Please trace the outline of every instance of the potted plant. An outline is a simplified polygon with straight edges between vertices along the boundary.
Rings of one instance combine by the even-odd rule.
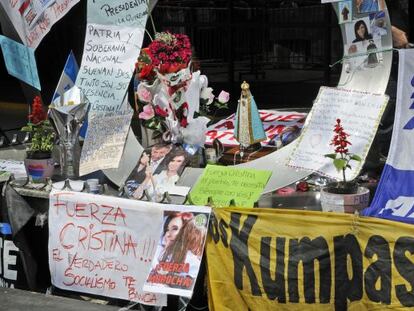
[[[345,173],[347,169],[352,169],[350,163],[353,161],[361,162],[361,158],[357,155],[349,152],[349,146],[353,144],[347,139],[350,135],[345,132],[340,119],[337,119],[334,129],[334,136],[331,142],[335,149],[333,153],[325,154],[325,157],[332,159],[335,167],[338,171],[342,173],[342,181],[336,181],[327,185],[328,186],[321,190],[321,202],[323,211],[332,211],[353,213],[357,210],[360,210],[368,206],[369,200],[369,190],[364,187],[360,187],[355,180],[347,180]]]
[[[53,176],[54,166],[54,162],[52,158],[52,151],[54,146],[55,132],[50,122],[47,118],[47,114],[44,110],[40,97],[36,96],[33,100],[31,107],[31,113],[28,117],[29,120],[27,125],[22,128],[22,131],[30,133],[31,137],[31,142],[26,152],[25,166],[28,175],[32,177],[34,181]]]

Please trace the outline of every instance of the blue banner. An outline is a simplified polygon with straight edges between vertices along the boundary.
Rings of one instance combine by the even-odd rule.
[[[414,162],[411,157],[414,153],[414,50],[401,50],[400,55],[396,110],[393,132],[389,154],[380,182],[371,205],[368,209],[364,210],[362,214],[366,216],[371,216],[414,224]]]

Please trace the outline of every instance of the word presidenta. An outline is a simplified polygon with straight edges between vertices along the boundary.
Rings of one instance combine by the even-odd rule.
[[[331,242],[322,236],[312,239],[305,237],[299,239],[280,236],[276,237],[264,236],[259,239],[253,239],[260,242],[260,262],[255,262],[249,256],[249,238],[258,216],[249,214],[243,223],[241,223],[241,213],[232,213],[229,225],[222,219],[218,222],[213,218],[211,225],[211,232],[214,243],[222,243],[225,248],[230,248],[233,256],[234,266],[234,284],[240,290],[244,290],[243,278],[245,270],[250,286],[250,295],[262,297],[264,294],[270,300],[276,300],[280,304],[287,304],[287,294],[289,303],[299,303],[300,295],[298,280],[303,279],[303,287],[304,299],[307,304],[316,303],[315,290],[315,272],[319,272],[319,304],[331,304],[331,285],[334,284],[334,304],[336,310],[345,310],[349,302],[362,300],[364,292],[370,301],[387,305],[391,303],[392,286],[394,286],[397,298],[403,307],[414,307],[414,264],[408,257],[414,253],[414,236],[403,236],[396,239],[393,251],[385,238],[380,235],[372,235],[367,240],[365,250],[361,249],[360,243],[355,235],[351,234],[334,236]],[[390,275],[394,267],[405,281],[403,284],[392,284],[397,275]],[[368,266],[364,267],[363,257],[368,258],[371,262]],[[303,276],[299,275],[299,263],[303,265]],[[316,261],[318,261],[319,271],[315,271]],[[257,276],[260,272],[262,283],[261,285]],[[274,256],[275,250],[271,245],[276,245],[276,256]],[[333,246],[333,252],[329,249],[329,245]],[[333,256],[333,266],[330,264]],[[257,272],[254,267],[260,267]]]

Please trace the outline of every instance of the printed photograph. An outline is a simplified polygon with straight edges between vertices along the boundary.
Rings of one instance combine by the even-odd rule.
[[[190,159],[190,156],[183,148],[174,146],[168,143],[160,143],[154,145],[143,152],[137,164],[127,179],[126,186],[128,196],[132,198],[139,199],[142,197],[145,189],[150,196],[161,196],[176,184],[185,167],[188,163]]]
[[[371,31],[371,33],[374,38],[384,36],[388,34],[388,29],[389,25],[387,25],[386,17],[386,13],[383,11],[379,11],[381,12],[374,13],[369,15],[370,19]]]
[[[180,289],[186,291],[192,291],[198,274],[202,258],[207,232],[209,217],[208,213],[165,211],[162,233],[156,251],[149,275],[146,282],[150,286]]]
[[[384,0],[355,0],[356,11],[359,13],[366,13],[377,12],[381,10],[384,10],[385,6],[385,4]]]
[[[352,12],[353,10],[352,5],[352,1],[341,1],[343,2],[339,2],[338,6],[339,10],[339,24],[352,22],[353,15]]]
[[[351,23],[349,23],[345,24],[346,40],[347,44],[360,42],[372,39],[370,24],[371,26],[369,17],[359,19],[355,20]]]

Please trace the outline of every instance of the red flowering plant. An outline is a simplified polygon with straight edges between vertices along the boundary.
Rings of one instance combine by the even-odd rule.
[[[325,157],[332,159],[335,167],[338,171],[342,171],[343,181],[334,183],[334,184],[328,186],[328,191],[333,193],[337,193],[346,194],[356,193],[358,189],[358,184],[354,181],[347,181],[345,173],[346,169],[352,169],[350,162],[355,161],[361,162],[361,158],[357,155],[349,152],[348,146],[352,145],[348,138],[350,135],[345,132],[340,119],[336,119],[336,124],[334,128],[334,136],[331,142],[335,149],[335,153],[325,154]]]
[[[31,135],[31,141],[29,149],[27,151],[27,158],[38,159],[50,158],[52,149],[53,149],[55,137],[55,132],[50,122],[47,118],[47,114],[44,110],[40,97],[36,96],[33,100],[31,107],[31,113],[28,117],[28,123],[21,130],[25,132],[29,132]]]

